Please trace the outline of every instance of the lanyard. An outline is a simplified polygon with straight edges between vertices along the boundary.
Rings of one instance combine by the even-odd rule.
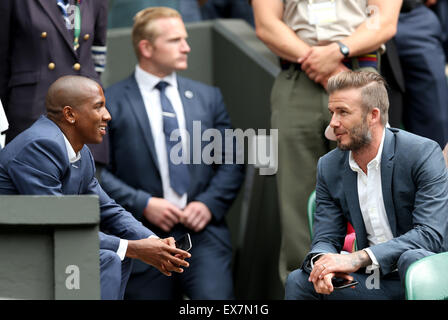
[[[75,52],[79,47],[79,38],[81,31],[81,21],[80,4],[80,0],[76,0],[75,12],[74,35],[74,42],[73,44]]]

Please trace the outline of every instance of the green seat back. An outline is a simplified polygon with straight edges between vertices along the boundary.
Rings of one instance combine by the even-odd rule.
[[[445,252],[425,257],[415,262],[408,268],[405,281],[406,299],[411,300],[448,300],[448,277],[447,273],[448,267],[448,252]]]
[[[309,226],[310,238],[312,241],[313,236],[313,232],[314,216],[316,209],[316,196],[315,189],[310,195],[308,200],[307,209],[308,220]],[[350,252],[358,251],[357,246],[357,242],[355,237],[353,248]]]

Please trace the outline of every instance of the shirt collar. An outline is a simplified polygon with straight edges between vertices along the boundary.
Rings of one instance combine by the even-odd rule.
[[[168,75],[163,78],[160,78],[144,70],[138,65],[136,65],[135,72],[135,77],[137,82],[143,89],[147,90],[151,90],[155,89],[155,86],[162,80],[167,82],[172,86],[176,88],[177,88],[177,76],[175,72],[172,73]]]
[[[381,163],[381,159],[382,153],[385,137],[385,127],[383,130],[382,138],[377,154],[374,159],[373,159],[368,163],[367,168],[373,168],[377,169]],[[352,151],[350,151],[349,154],[349,165],[351,169],[352,170],[356,172],[361,171],[362,171],[358,164],[356,162],[353,157]]]
[[[80,160],[81,158],[81,153],[79,152],[76,154],[72,146],[64,134],[63,135],[64,139],[68,157],[70,163],[74,163]]]

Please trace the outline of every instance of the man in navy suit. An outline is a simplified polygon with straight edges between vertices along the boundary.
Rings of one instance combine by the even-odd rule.
[[[170,278],[164,277],[146,265],[136,262],[126,290],[125,299],[178,299],[185,295],[192,299],[229,299],[234,298],[231,267],[232,251],[229,231],[225,222],[225,216],[241,185],[243,178],[243,166],[214,162],[210,164],[198,160],[209,145],[193,139],[208,129],[215,129],[223,138],[225,129],[230,128],[231,124],[219,89],[177,75],[175,71],[187,69],[187,55],[190,49],[186,40],[187,33],[180,15],[176,10],[162,7],[153,7],[141,11],[136,15],[132,34],[134,47],[138,60],[135,72],[128,78],[106,89],[108,106],[113,118],[109,126],[110,144],[110,165],[101,173],[102,185],[109,194],[146,225],[161,235],[172,236],[176,239],[189,232],[193,243],[191,267],[181,275]],[[178,165],[175,160],[179,146],[186,157]],[[225,156],[223,151],[216,148],[214,158],[223,160]],[[176,131],[181,133],[174,138],[177,145],[173,147],[173,135]]]
[[[403,299],[405,273],[410,264],[423,257],[448,250],[448,175],[441,149],[436,142],[401,130],[386,128],[389,103],[384,81],[377,73],[347,71],[333,77],[328,81],[329,101],[328,107],[332,116],[330,124],[336,136],[338,148],[323,156],[318,163],[314,235],[310,253],[306,257],[301,268],[291,273],[287,279],[285,299]],[[340,254],[346,232],[347,220],[355,227],[358,251],[348,254]],[[331,278],[356,279],[360,283],[353,289],[334,290]]]
[[[110,116],[105,106],[105,100],[102,89],[95,81],[79,76],[66,76],[57,80],[49,89],[46,101],[48,117],[42,116],[29,128],[15,138],[0,152],[0,194],[49,195],[64,195],[95,194],[99,196],[100,214],[100,265],[101,299],[122,299],[134,258],[152,265],[165,275],[171,275],[171,272],[183,272],[181,267],[187,267],[189,263],[183,260],[190,257],[189,253],[175,248],[174,238],[159,239],[152,231],[145,227],[107,195],[103,190],[95,177],[95,164],[86,143],[100,143],[103,139]]]

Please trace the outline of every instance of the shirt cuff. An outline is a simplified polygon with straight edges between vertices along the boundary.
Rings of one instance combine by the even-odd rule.
[[[380,266],[375,256],[371,250],[369,249],[371,248],[367,248],[363,250],[369,255],[369,256],[372,262],[373,263],[369,266],[367,266],[367,270],[379,269],[380,267]]]
[[[117,252],[116,252],[122,262],[124,260],[127,250],[128,244],[128,240],[124,239],[120,239],[119,247],[118,248]],[[159,237],[153,234],[154,235],[151,235],[147,238],[154,238],[159,239]]]
[[[121,261],[123,261],[125,257],[128,245],[128,240],[122,239],[120,239],[120,241],[118,249],[116,253],[117,253]]]

